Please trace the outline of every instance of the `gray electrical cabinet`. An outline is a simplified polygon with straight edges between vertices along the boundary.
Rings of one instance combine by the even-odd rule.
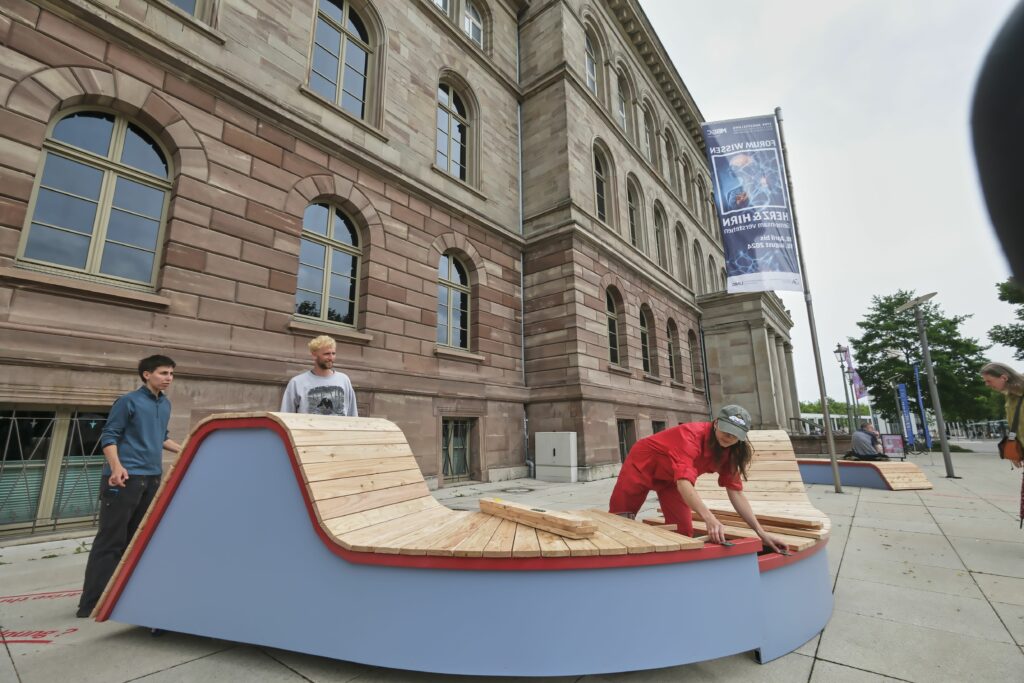
[[[578,477],[577,466],[577,432],[536,432],[535,437],[535,450],[536,478],[543,481],[572,483],[577,481]]]

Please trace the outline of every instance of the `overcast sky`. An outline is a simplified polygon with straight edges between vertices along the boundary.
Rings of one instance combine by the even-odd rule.
[[[889,295],[900,289],[939,293],[935,300],[947,314],[974,314],[962,330],[987,345],[991,326],[1012,321],[1013,307],[998,300],[995,284],[1010,275],[980,195],[969,131],[969,112],[975,78],[988,46],[1017,0],[842,0],[838,2],[739,0],[640,0],[643,7],[706,121],[773,113],[775,106],[782,107],[794,192],[829,396],[843,400],[841,373],[831,350],[861,333],[856,324],[867,312],[872,295]],[[815,400],[819,396],[804,299],[801,293],[781,292],[794,318],[793,341],[800,400]],[[990,360],[1014,363],[1011,350],[997,345],[988,352]]]

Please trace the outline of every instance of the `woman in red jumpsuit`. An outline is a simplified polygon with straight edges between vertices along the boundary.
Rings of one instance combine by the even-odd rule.
[[[742,481],[753,454],[746,439],[751,420],[749,413],[741,406],[731,405],[722,408],[715,422],[686,423],[660,432],[640,440],[632,447],[624,463],[610,499],[609,511],[634,517],[644,503],[650,491],[656,491],[667,524],[676,524],[678,533],[693,536],[692,509],[705,521],[710,541],[717,543],[725,542],[724,527],[707,508],[693,487],[699,474],[718,472],[718,484],[726,489],[734,509],[760,537],[767,548],[782,553],[785,544],[765,532],[756,518],[742,490]]]

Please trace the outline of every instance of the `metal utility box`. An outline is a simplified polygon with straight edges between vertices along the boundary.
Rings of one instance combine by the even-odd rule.
[[[536,478],[543,481],[572,483],[578,481],[577,462],[577,432],[536,432],[535,437],[535,450]]]

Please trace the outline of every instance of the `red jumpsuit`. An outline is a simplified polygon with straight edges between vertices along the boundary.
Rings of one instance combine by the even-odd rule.
[[[715,462],[710,442],[713,422],[702,423],[688,423],[667,429],[640,440],[632,447],[623,465],[609,502],[609,511],[613,513],[637,513],[652,490],[656,492],[667,524],[676,524],[678,532],[689,536],[693,534],[691,511],[680,494],[676,482],[682,478],[694,484],[700,474],[718,472],[718,484],[727,489],[742,491],[742,480],[727,461],[720,466]]]

